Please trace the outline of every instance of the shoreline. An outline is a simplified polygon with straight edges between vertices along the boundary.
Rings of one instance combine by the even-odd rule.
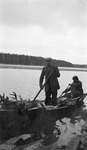
[[[0,68],[5,69],[3,68],[10,69],[29,69],[40,70],[44,67],[42,66],[38,66],[24,65],[19,65],[5,64],[0,64]],[[87,68],[76,68],[72,67],[74,68],[70,67],[58,67],[60,71],[82,71],[87,72]]]

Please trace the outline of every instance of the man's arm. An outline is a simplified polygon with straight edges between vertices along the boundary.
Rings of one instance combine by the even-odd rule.
[[[57,76],[58,77],[60,77],[60,73],[58,68],[56,68]]]
[[[71,89],[71,84],[67,85],[69,86],[61,93],[66,93],[70,91]]]
[[[45,68],[43,68],[43,69],[40,76],[39,85],[41,89],[42,87],[42,85],[45,74]]]

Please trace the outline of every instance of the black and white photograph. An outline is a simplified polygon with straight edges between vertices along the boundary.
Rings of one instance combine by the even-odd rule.
[[[87,150],[87,0],[0,0],[0,150]]]

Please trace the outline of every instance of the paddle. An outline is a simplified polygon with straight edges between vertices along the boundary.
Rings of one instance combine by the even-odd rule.
[[[58,98],[61,98],[62,97],[64,93],[62,92]]]
[[[47,83],[49,79],[53,73],[53,70],[48,77],[46,81],[42,87],[41,89],[40,87],[40,89],[32,101],[35,101],[38,96],[43,89]]]
[[[69,91],[66,91],[69,89],[70,85],[69,83],[67,87],[63,92],[62,92],[58,98],[60,98],[65,94]]]

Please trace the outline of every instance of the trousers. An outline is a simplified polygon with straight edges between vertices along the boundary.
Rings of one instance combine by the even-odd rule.
[[[51,90],[50,88],[46,91],[45,92],[45,97],[46,95],[45,104],[48,105],[57,105],[57,89],[53,90]]]

